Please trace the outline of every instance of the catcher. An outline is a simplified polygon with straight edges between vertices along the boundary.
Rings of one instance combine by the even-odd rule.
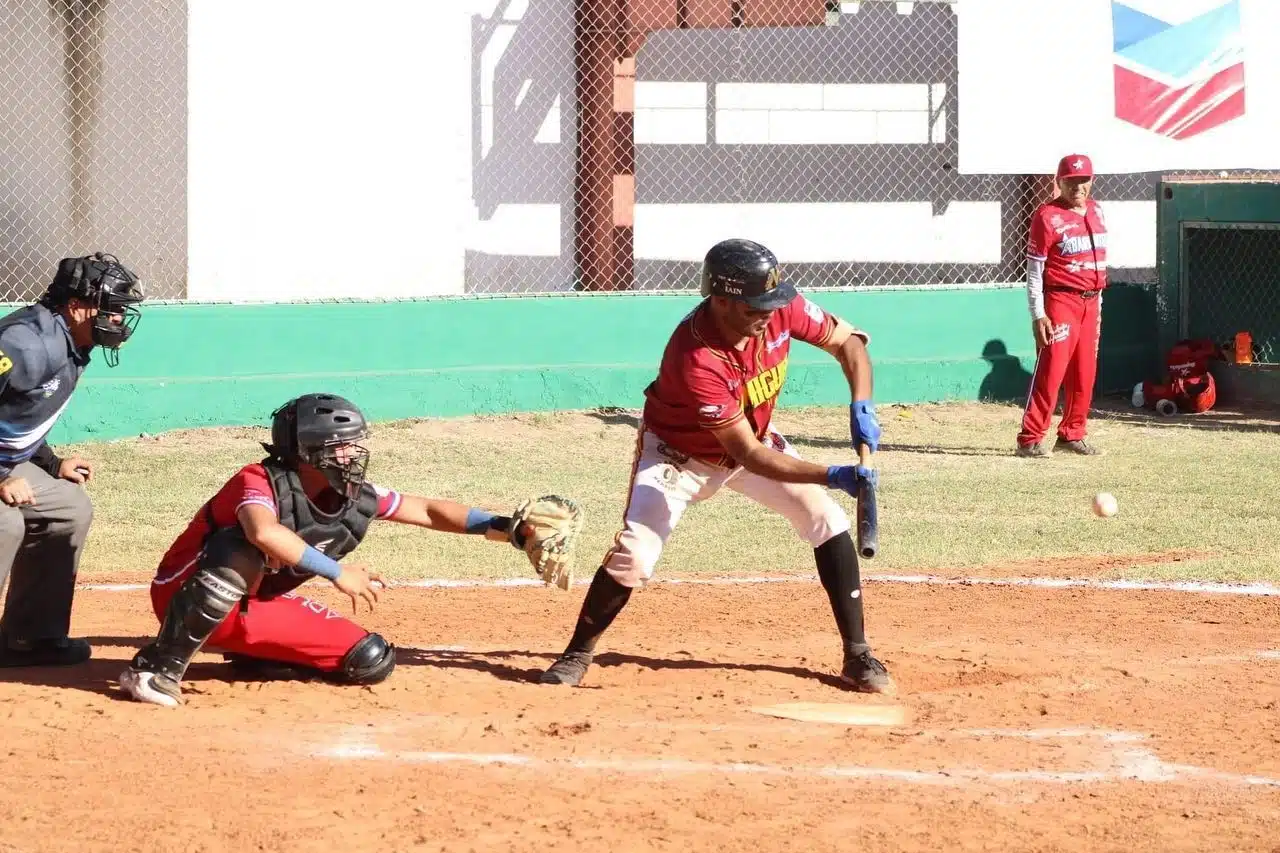
[[[172,708],[182,704],[181,682],[193,657],[206,644],[219,649],[239,669],[260,675],[310,673],[340,684],[368,685],[384,681],[395,668],[395,646],[295,590],[313,576],[326,578],[351,599],[354,612],[362,599],[372,609],[380,597],[381,575],[363,565],[337,562],[357,548],[373,519],[383,519],[453,533],[478,535],[522,549],[544,582],[567,590],[572,580],[573,549],[583,523],[581,510],[573,501],[555,496],[529,499],[509,517],[450,501],[407,495],[366,482],[368,425],[361,411],[350,401],[332,394],[306,394],[273,411],[271,443],[263,445],[269,456],[238,471],[204,504],[163,557],[150,588],[154,611],[161,624],[157,638],[139,651],[119,678],[120,687],[133,699]]]

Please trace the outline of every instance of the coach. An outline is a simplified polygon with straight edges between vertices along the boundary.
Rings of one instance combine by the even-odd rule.
[[[92,656],[86,640],[68,638],[73,595],[80,556],[92,518],[92,504],[81,485],[92,476],[92,464],[78,457],[59,459],[44,440],[67,405],[96,345],[103,347],[108,365],[118,363],[118,347],[129,338],[140,315],[136,305],[144,299],[136,277],[109,254],[63,259],[41,300],[0,318],[0,587],[8,576],[11,581],[0,622],[0,667],[77,664]]]
[[[1031,219],[1027,265],[1027,290],[1037,357],[1017,442],[1016,456],[1039,458],[1051,455],[1044,444],[1061,387],[1065,397],[1054,450],[1060,449],[1087,456],[1098,455],[1098,449],[1086,441],[1086,426],[1094,388],[1101,323],[1102,292],[1107,288],[1106,229],[1102,208],[1091,198],[1094,171],[1089,157],[1072,153],[1061,160],[1056,173],[1058,196],[1038,208]]]

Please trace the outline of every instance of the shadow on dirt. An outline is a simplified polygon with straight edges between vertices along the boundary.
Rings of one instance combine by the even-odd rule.
[[[535,683],[538,677],[556,658],[556,654],[513,650],[478,652],[400,648],[397,662],[402,665],[438,667],[444,669],[461,669],[487,673],[502,681]],[[806,668],[752,663],[715,662],[687,658],[679,659],[657,658],[617,652],[607,652],[597,655],[591,668],[605,668],[621,666],[637,666],[651,670],[714,670],[776,673],[819,682],[828,686],[844,687],[836,675]],[[591,682],[589,669],[586,684]],[[536,667],[526,665],[537,661]]]

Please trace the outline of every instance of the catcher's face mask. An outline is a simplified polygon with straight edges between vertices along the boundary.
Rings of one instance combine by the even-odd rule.
[[[303,461],[313,466],[323,474],[331,487],[349,501],[356,500],[365,481],[370,451],[361,443],[348,441],[328,442],[317,448],[307,450],[302,455]]]

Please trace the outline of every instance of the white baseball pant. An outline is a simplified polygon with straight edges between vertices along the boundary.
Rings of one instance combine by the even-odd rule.
[[[649,582],[665,544],[689,505],[709,499],[724,485],[787,518],[799,536],[814,549],[851,527],[847,514],[821,485],[777,482],[739,468],[729,469],[699,461],[669,447],[641,424],[638,431],[635,458],[623,526],[602,564],[619,584],[633,589]],[[770,425],[766,437],[772,447],[800,459],[797,450]]]

